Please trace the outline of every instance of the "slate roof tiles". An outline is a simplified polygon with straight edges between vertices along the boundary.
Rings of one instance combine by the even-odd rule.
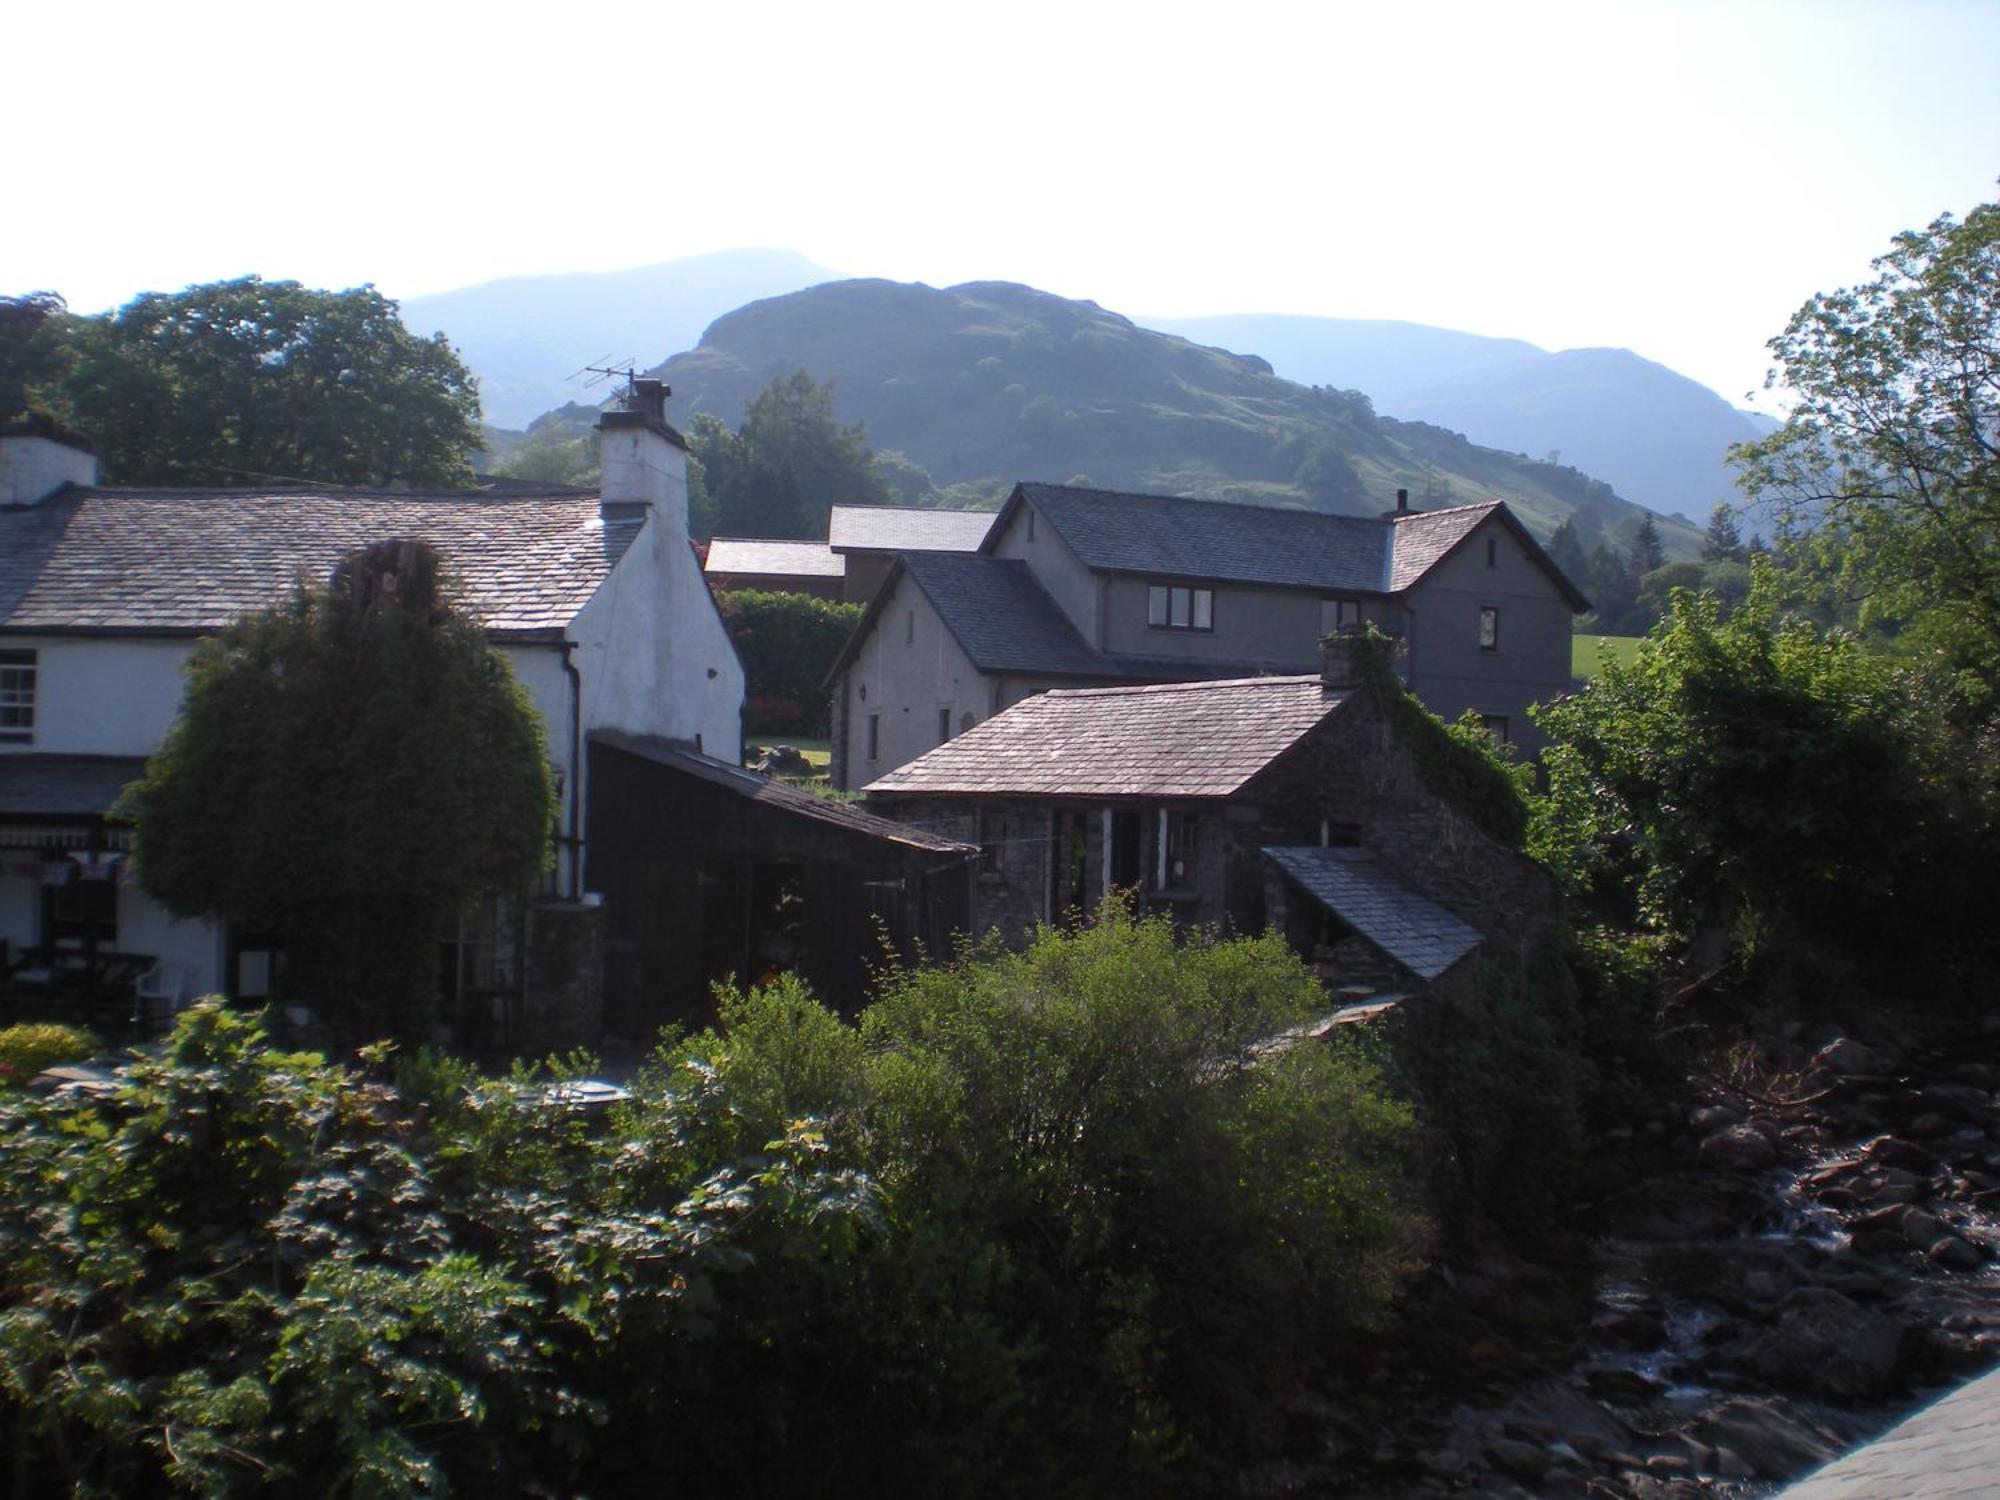
[[[12,632],[202,633],[283,600],[300,576],[322,581],[345,551],[376,540],[413,536],[437,546],[471,613],[496,636],[532,636],[556,633],[577,614],[623,555],[643,522],[643,506],[600,507],[596,497],[574,493],[535,497],[323,491],[210,491],[80,489],[33,507],[0,509],[0,630]]]
[[[1401,883],[1365,849],[1308,846],[1264,848],[1263,852],[1321,905],[1398,963],[1425,980],[1436,979],[1484,941],[1477,930]]]
[[[1018,489],[1053,524],[1086,567],[1099,571],[1356,592],[1383,592],[1388,571],[1391,529],[1378,518],[1329,515],[1311,511],[1030,483]]]
[[[1231,795],[1338,707],[1342,699],[1326,694],[1317,675],[1052,691],[1027,699],[868,785],[869,795],[966,795],[1108,797],[1222,798]]]
[[[704,567],[707,574],[754,575],[781,575],[803,577],[843,578],[845,574],[846,560],[822,542],[714,537],[710,542]]]
[[[994,512],[944,510],[916,507],[834,505],[829,509],[828,546],[836,551],[858,550],[896,552],[971,552],[977,550],[996,516]]]

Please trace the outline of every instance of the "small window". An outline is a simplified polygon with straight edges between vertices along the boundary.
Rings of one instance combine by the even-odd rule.
[[[1031,543],[1036,540],[1036,513],[1031,506],[1026,512],[1026,540]]]
[[[948,706],[938,708],[938,741],[941,745],[951,739],[952,723],[952,709]]]
[[[915,613],[913,609],[906,613],[906,643],[914,643],[915,635]]]
[[[1480,714],[1480,724],[1496,746],[1504,746],[1511,743],[1509,716],[1494,714]]]
[[[869,714],[867,720],[867,745],[866,758],[872,761],[879,759],[880,747],[880,712]]]
[[[1486,541],[1486,566],[1490,569],[1497,569],[1499,565],[1498,558],[1497,538],[1488,537]]]
[[[1185,889],[1193,886],[1198,850],[1198,816],[1194,811],[1169,809],[1165,821],[1165,845],[1161,871],[1163,889]]]
[[[1148,588],[1148,625],[1154,628],[1209,631],[1213,630],[1213,593],[1211,589],[1155,584]]]
[[[1479,649],[1483,651],[1498,651],[1500,635],[1499,620],[1499,611],[1497,607],[1486,606],[1479,609],[1478,638]]]
[[[1361,604],[1359,600],[1334,598],[1322,600],[1322,612],[1321,635],[1331,635],[1343,629],[1358,628],[1362,621]]]
[[[33,740],[37,678],[37,656],[33,650],[0,650],[0,742],[26,743]]]

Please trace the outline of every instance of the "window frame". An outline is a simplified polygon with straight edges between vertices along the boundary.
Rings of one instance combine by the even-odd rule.
[[[866,715],[867,732],[866,753],[865,759],[872,762],[880,759],[880,731],[881,715],[879,710]]]
[[[1212,634],[1215,628],[1214,588],[1195,585],[1148,581],[1147,587],[1147,629]],[[1207,622],[1199,623],[1199,617],[1205,613]],[[1177,605],[1182,618],[1176,622]]]
[[[1322,635],[1330,635],[1352,626],[1359,628],[1364,622],[1362,601],[1358,598],[1338,596],[1323,596],[1321,602],[1322,610],[1321,617]]]
[[[1492,605],[1483,605],[1478,608],[1477,637],[1478,649],[1484,653],[1497,653],[1501,647],[1500,607]]]
[[[0,648],[0,744],[28,744],[34,742],[39,692],[39,673],[38,652],[31,648]]]

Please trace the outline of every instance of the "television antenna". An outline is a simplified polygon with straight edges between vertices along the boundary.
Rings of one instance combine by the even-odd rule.
[[[584,383],[586,389],[598,387],[613,379],[622,379],[628,391],[636,380],[636,361],[629,355],[620,363],[607,354],[594,363],[588,363],[570,376],[571,381],[588,375]]]

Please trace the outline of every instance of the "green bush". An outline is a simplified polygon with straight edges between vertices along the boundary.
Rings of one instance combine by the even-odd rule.
[[[379,1078],[269,1048],[258,1021],[205,1001],[182,1016],[165,1058],[129,1062],[116,1102],[0,1099],[0,1425],[52,1491],[136,1496],[642,1492],[668,1474],[689,1494],[1148,1494],[1199,1480],[1201,1458],[1265,1438],[1266,1414],[1304,1368],[1379,1312],[1405,1260],[1399,1148],[1409,1120],[1367,1060],[1344,1046],[1252,1047],[1322,1004],[1311,978],[1274,940],[1175,942],[1168,926],[1113,914],[1091,929],[1044,933],[1025,955],[967,952],[938,970],[895,972],[857,1029],[791,981],[727,1001],[717,1028],[663,1049],[608,1120],[568,1111],[541,1069],[490,1080],[428,1053]]]
[[[717,603],[745,673],[746,733],[795,733],[824,738],[828,724],[828,694],[822,684],[840,650],[862,616],[863,606],[798,594],[744,590],[718,594]]]
[[[96,1036],[84,1029],[53,1023],[15,1024],[0,1030],[0,1086],[21,1085],[49,1067],[86,1060],[96,1055],[103,1046]]]

